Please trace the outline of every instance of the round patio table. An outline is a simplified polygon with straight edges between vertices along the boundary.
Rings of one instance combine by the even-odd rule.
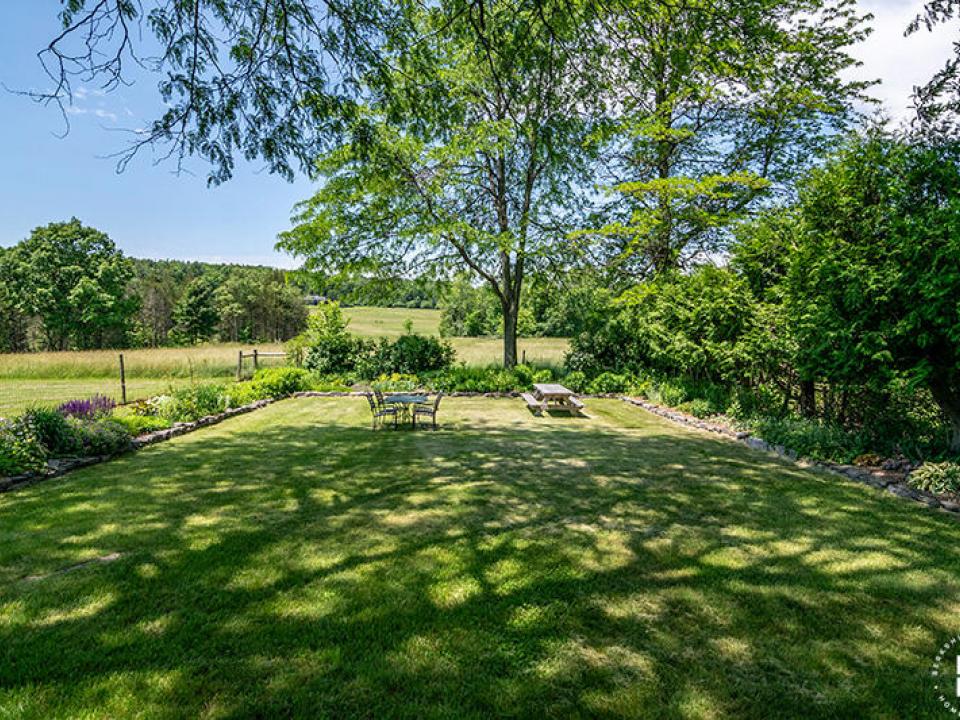
[[[389,394],[384,396],[384,403],[394,405],[397,409],[398,415],[402,416],[404,422],[413,417],[413,408],[418,404],[423,404],[427,402],[428,396],[424,394],[396,393],[398,394]]]

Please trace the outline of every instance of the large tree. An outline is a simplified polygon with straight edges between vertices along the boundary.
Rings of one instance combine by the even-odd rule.
[[[22,313],[39,318],[45,348],[53,350],[96,348],[122,345],[138,305],[138,299],[127,291],[133,275],[133,266],[107,235],[72,218],[70,222],[54,223],[34,229],[30,236],[7,252],[4,264],[11,279],[12,291]]]
[[[431,265],[468,270],[495,293],[502,310],[505,366],[517,362],[517,324],[524,281],[530,270],[553,257],[587,201],[590,158],[588,138],[601,89],[596,82],[601,46],[583,32],[587,8],[572,12],[570,4],[553,5],[533,1],[478,3],[453,14],[441,4],[424,7],[409,16],[419,43],[395,49],[390,58],[391,71],[368,78],[368,100],[347,141],[320,159],[317,170],[323,184],[315,196],[300,206],[295,228],[281,236],[279,247],[306,259],[307,267],[327,272],[346,269],[391,273]]]
[[[724,250],[730,224],[774,194],[787,191],[792,181],[854,117],[854,104],[863,98],[870,83],[843,78],[844,71],[857,64],[846,50],[868,33],[853,0],[632,0],[607,19],[604,32],[610,53],[613,116],[606,132],[604,180],[613,191],[613,201],[599,231],[585,234],[600,241],[598,255],[607,262],[642,276],[694,263]]]
[[[881,391],[896,379],[927,387],[952,425],[951,449],[960,450],[960,275],[960,145],[954,141],[935,146],[918,144],[873,130],[866,138],[855,138],[803,184],[800,195],[802,229],[787,277],[787,308],[797,341],[797,363],[801,377],[849,386],[863,386]]]

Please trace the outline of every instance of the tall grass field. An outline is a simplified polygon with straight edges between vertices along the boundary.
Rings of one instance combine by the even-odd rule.
[[[12,354],[0,354],[0,416],[13,414],[33,404],[55,404],[74,398],[102,394],[121,400],[118,350],[100,350]],[[224,343],[182,347],[123,350],[128,400],[144,398],[190,381],[231,378],[236,374],[238,351],[250,352],[254,346]],[[440,311],[431,309],[352,307],[343,309],[351,332],[364,337],[396,337],[405,332],[408,320],[414,332],[434,335],[439,333]],[[497,338],[450,338],[457,360],[475,366],[498,364],[502,361],[502,341]],[[569,342],[562,338],[530,338],[520,340],[519,349],[529,363],[540,365],[560,365]],[[263,352],[277,352],[284,348],[278,344],[259,344],[254,347]],[[282,363],[280,359],[261,359],[263,365]]]

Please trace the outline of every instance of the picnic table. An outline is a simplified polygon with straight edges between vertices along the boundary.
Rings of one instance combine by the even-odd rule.
[[[574,392],[559,384],[547,383],[535,383],[533,386],[534,394],[525,393],[521,396],[530,408],[539,413],[545,410],[557,410],[569,412],[573,414],[580,414],[584,407],[583,403],[576,397]]]

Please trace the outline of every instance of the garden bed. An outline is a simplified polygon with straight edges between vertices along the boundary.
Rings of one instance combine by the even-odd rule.
[[[913,465],[901,460],[887,461],[878,466],[861,466],[804,458],[796,451],[783,445],[771,443],[747,431],[739,430],[720,423],[705,420],[640,398],[623,396],[624,401],[642,408],[654,414],[674,422],[727,437],[758,451],[773,453],[784,459],[797,463],[802,467],[823,470],[872,487],[885,490],[893,495],[918,502],[932,508],[939,508],[951,513],[960,513],[960,499],[953,495],[937,495],[911,487],[907,481]]]

